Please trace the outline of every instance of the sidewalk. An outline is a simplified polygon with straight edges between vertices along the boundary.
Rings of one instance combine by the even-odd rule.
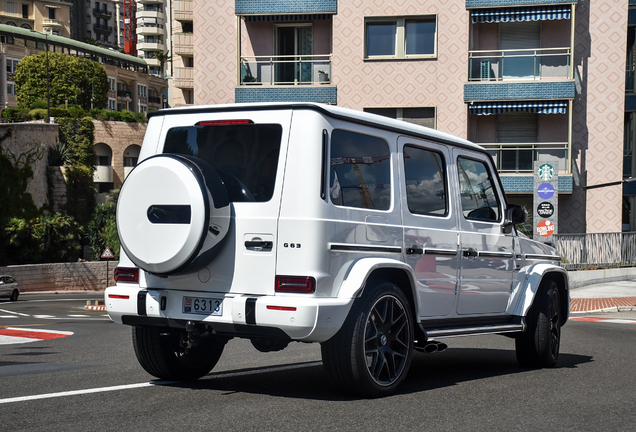
[[[578,313],[608,311],[636,311],[636,281],[630,280],[626,281],[615,281],[603,283],[577,288],[571,289],[570,293],[571,301],[570,313]]]

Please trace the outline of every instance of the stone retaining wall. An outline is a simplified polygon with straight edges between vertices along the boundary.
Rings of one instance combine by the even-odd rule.
[[[97,261],[93,262],[78,262],[24,265],[0,266],[0,274],[7,274],[15,277],[20,286],[21,292],[54,291],[102,291],[108,286],[114,286],[113,273],[118,263],[117,261]],[[107,279],[107,268],[108,270],[108,282]]]

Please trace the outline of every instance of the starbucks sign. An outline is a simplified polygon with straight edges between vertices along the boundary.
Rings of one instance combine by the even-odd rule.
[[[536,161],[534,164],[534,169],[533,220],[534,228],[533,239],[544,242],[552,242],[551,238],[553,234],[557,233],[558,219],[558,161]]]

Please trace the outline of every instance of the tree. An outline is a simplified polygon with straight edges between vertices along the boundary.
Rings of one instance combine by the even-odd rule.
[[[172,56],[171,56],[166,52],[165,52],[158,51],[153,53],[152,57],[160,62],[160,66],[162,75],[165,75],[164,70],[165,63],[172,62]]]
[[[106,73],[104,68],[100,63],[84,58],[48,52],[50,95],[50,107],[62,106],[67,99],[69,104],[76,104],[87,110],[91,109],[91,98],[93,98],[93,108],[105,108],[107,104],[108,82]],[[33,102],[39,99],[46,101],[47,93],[46,53],[40,53],[23,58],[18,64],[15,75],[16,91],[16,98],[20,108],[29,108]]]

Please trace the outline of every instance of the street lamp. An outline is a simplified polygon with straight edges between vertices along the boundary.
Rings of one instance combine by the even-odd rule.
[[[43,33],[33,30],[30,31],[32,32],[45,35],[45,48],[46,68],[47,90],[47,113],[45,123],[50,123],[50,88],[49,65],[48,53],[49,49],[48,38],[48,33]],[[37,47],[37,42],[36,45]]]

